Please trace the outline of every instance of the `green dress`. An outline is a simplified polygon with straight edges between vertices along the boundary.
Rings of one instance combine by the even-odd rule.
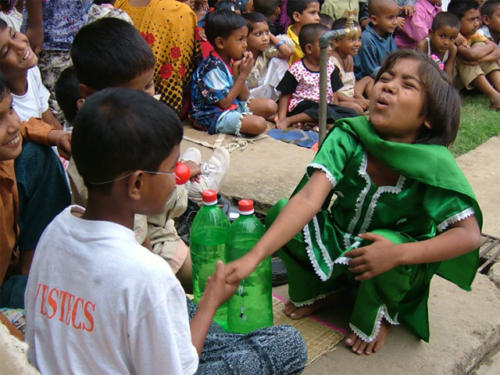
[[[343,256],[345,252],[366,244],[357,234],[374,231],[397,243],[424,240],[435,236],[457,222],[475,214],[481,226],[481,213],[472,189],[447,148],[439,145],[411,144],[384,141],[377,135],[369,121],[364,116],[337,121],[336,126],[329,134],[294,194],[306,184],[310,176],[317,170],[323,171],[332,185],[332,190],[320,211],[280,252],[289,273],[289,292],[292,302],[298,306],[308,305],[327,295],[341,283],[354,278],[347,268],[349,259]],[[349,323],[352,330],[366,342],[376,339],[383,318],[392,324],[404,323],[418,336],[428,342],[429,334],[427,303],[431,278],[436,273],[468,291],[478,268],[478,250],[457,258],[438,263],[400,266],[369,280],[360,282],[354,308]],[[394,186],[378,186],[372,182],[367,172],[367,153],[374,156],[387,166],[401,175]],[[272,223],[287,201],[282,199],[268,213],[267,224]]]

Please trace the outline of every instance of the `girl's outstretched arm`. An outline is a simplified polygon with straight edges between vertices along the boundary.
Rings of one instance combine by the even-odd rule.
[[[349,270],[358,275],[354,278],[359,281],[369,279],[400,265],[405,265],[438,262],[454,258],[469,252],[479,247],[482,241],[479,227],[475,216],[471,216],[452,225],[450,229],[430,239],[422,241],[402,244],[395,244],[384,237],[373,233],[360,234],[362,238],[373,241],[371,244],[351,251],[345,255],[351,258]]]
[[[250,275],[261,261],[279,249],[291,240],[305,225],[311,221],[314,216],[321,208],[326,198],[332,189],[332,185],[323,171],[316,171],[301,191],[292,197],[272,225],[261,239],[250,252],[243,257],[233,262],[229,263],[226,267],[226,282],[233,284],[238,283]]]

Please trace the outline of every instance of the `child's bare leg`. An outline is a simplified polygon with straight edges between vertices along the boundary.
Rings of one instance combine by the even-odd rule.
[[[472,85],[488,96],[490,100],[492,107],[496,109],[500,109],[500,94],[490,83],[485,75],[480,75],[472,81]]]
[[[382,320],[379,332],[377,336],[372,342],[368,343],[362,340],[354,333],[350,333],[345,340],[346,345],[351,347],[353,352],[360,355],[364,353],[365,354],[369,355],[380,350],[384,345],[388,335],[390,331],[391,326],[386,320]]]
[[[273,118],[275,115],[278,109],[277,103],[270,99],[260,98],[255,98],[250,101],[249,106],[250,110],[256,115],[260,116],[266,119]]]
[[[358,104],[356,102],[346,101],[342,101],[337,104],[343,107],[351,108],[359,114],[363,114],[364,112],[363,108]]]
[[[487,78],[491,83],[493,85],[497,92],[500,92],[500,70],[496,70],[487,74]]]
[[[276,123],[277,128],[278,128],[283,130],[296,123],[303,122],[310,122],[314,121],[314,119],[305,113],[300,113],[289,117],[281,118],[283,119],[278,119]]]
[[[266,120],[263,117],[255,115],[245,115],[241,120],[241,124],[240,133],[248,135],[258,135],[264,132],[267,128]]]

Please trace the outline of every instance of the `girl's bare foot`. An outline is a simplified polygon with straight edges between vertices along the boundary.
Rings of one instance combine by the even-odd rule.
[[[286,315],[292,319],[297,320],[301,319],[308,316],[312,314],[322,307],[326,305],[326,298],[324,298],[314,302],[313,304],[300,307],[295,306],[291,301],[286,301],[284,311]]]
[[[350,333],[345,340],[346,345],[351,347],[353,352],[359,355],[364,354],[362,353],[369,355],[380,350],[385,343],[387,337],[389,333],[391,326],[386,320],[382,320],[380,330],[376,338],[372,342],[368,343],[362,340],[354,333]]]

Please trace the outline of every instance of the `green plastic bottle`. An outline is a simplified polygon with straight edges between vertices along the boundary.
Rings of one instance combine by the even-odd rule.
[[[273,326],[272,295],[272,275],[271,256],[264,260],[248,278],[242,281],[236,292],[228,301],[228,331],[236,333],[248,333],[264,327]],[[253,200],[239,200],[239,207],[240,217],[230,226],[227,242],[227,261],[230,262],[238,259],[248,253],[265,233],[265,227],[254,214]]]
[[[215,273],[217,261],[221,260],[226,264],[226,244],[230,223],[226,215],[217,204],[217,193],[213,190],[205,190],[202,195],[204,205],[199,211],[195,217],[192,224],[190,234],[190,246],[192,261],[194,299],[197,304],[203,295],[208,277]],[[214,320],[225,329],[227,329],[227,302],[220,306],[215,315]]]

